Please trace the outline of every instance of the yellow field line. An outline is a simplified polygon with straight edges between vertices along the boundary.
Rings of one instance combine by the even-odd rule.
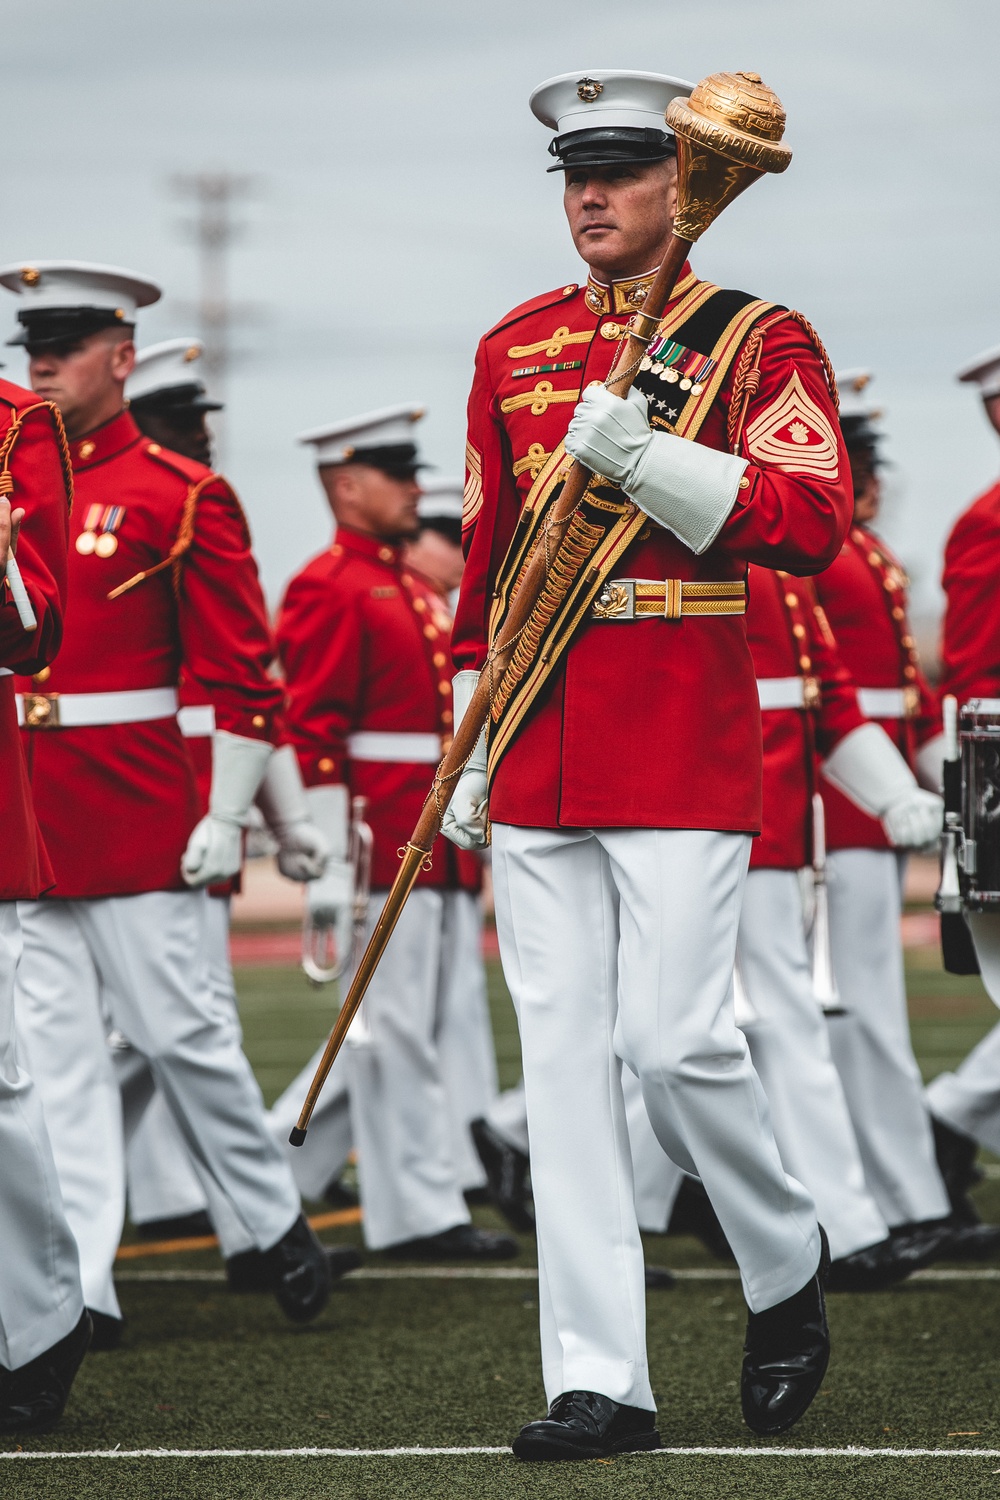
[[[162,1256],[216,1248],[219,1242],[216,1236],[210,1235],[120,1246],[116,1254],[116,1261],[129,1260],[153,1256]],[[309,1219],[310,1226],[316,1231],[361,1223],[361,1208],[350,1208],[317,1215]]]

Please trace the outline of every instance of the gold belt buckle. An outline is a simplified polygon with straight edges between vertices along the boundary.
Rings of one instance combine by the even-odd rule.
[[[58,727],[60,722],[58,695],[50,695],[31,693],[25,693],[23,697],[24,726],[34,729],[41,729]]]
[[[914,684],[906,684],[903,689],[904,718],[909,719],[918,716],[920,708],[920,695],[919,688]]]
[[[614,580],[605,583],[592,606],[592,615],[594,619],[605,621],[634,621],[636,592],[634,580]]]

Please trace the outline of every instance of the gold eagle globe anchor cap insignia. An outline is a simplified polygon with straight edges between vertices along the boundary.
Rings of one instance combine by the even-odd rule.
[[[780,100],[755,72],[714,73],[697,84],[686,101],[675,97],[666,108],[665,122],[676,138],[682,191],[673,232],[693,244],[728,204],[762,174],[785,172],[791,160],[791,150],[781,143],[787,118]]]

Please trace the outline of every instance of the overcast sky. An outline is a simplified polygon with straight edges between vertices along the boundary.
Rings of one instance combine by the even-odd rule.
[[[548,134],[526,107],[532,86],[559,71],[646,67],[695,80],[717,69],[756,69],[784,100],[794,161],[785,176],[764,180],[719,219],[695,252],[699,274],[799,308],[819,328],[836,365],[872,367],[894,467],[885,529],[913,571],[921,612],[935,608],[941,546],[952,518],[1000,472],[1000,452],[973,395],[953,382],[954,369],[1000,339],[998,296],[1000,8],[994,0],[686,0],[507,0],[499,7],[455,0],[35,0],[29,7],[6,0],[1,84],[5,127],[0,261],[63,256],[126,265],[163,283],[164,301],[141,315],[140,344],[198,331],[190,307],[198,289],[195,252],[180,230],[184,208],[167,192],[171,173],[223,168],[259,176],[260,194],[245,207],[246,232],[232,252],[232,294],[252,315],[239,332],[240,357],[227,386],[226,466],[246,503],[272,603],[289,575],[327,540],[328,525],[307,452],[294,444],[299,430],[399,400],[424,403],[423,448],[442,474],[459,471],[464,447],[464,410],[477,337],[514,304],[583,275],[561,216],[559,176],[546,176]],[[0,331],[14,324],[14,301],[0,291]],[[5,373],[23,380],[23,356],[13,350]]]

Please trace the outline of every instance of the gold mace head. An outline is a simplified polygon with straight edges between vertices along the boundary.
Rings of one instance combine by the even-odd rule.
[[[754,72],[716,73],[698,83],[687,100],[673,99],[666,112],[666,121],[677,137],[679,175],[678,204],[673,233],[693,243],[733,199],[766,172],[784,172],[791,159],[791,149],[781,144],[786,118],[780,99]]]

